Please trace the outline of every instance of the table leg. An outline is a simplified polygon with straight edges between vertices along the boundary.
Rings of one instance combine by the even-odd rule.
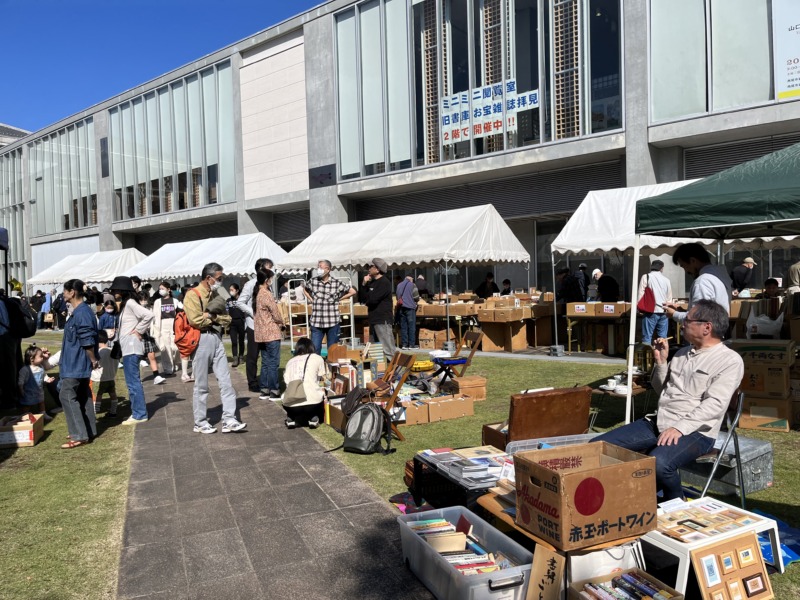
[[[678,557],[679,561],[676,581],[675,590],[682,594],[685,594],[688,582],[688,577],[691,566],[690,556],[688,551],[686,551]]]
[[[777,569],[779,573],[783,573],[785,571],[785,567],[781,551],[779,534],[777,524],[776,524],[767,530],[770,540],[773,556],[773,566]]]
[[[423,490],[421,489],[422,475],[422,462],[415,457],[413,460],[414,484],[411,492],[416,506],[420,506],[423,496]]]

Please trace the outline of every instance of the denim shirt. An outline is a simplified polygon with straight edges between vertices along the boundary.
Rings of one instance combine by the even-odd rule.
[[[97,335],[98,329],[96,316],[86,303],[80,303],[73,311],[71,316],[67,321],[64,328],[64,338],[59,365],[61,378],[89,378],[92,370],[91,362],[84,349],[86,347],[93,347],[96,355],[98,351],[97,344]]]

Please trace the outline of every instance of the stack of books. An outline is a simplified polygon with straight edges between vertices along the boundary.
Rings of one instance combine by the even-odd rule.
[[[409,527],[424,539],[449,563],[459,572],[464,575],[483,574],[517,566],[510,558],[499,552],[492,553],[487,551],[483,544],[471,534],[472,528],[466,518],[462,517],[456,525],[444,519],[422,520],[408,523]]]
[[[670,598],[671,594],[666,590],[659,588],[657,584],[634,573],[624,573],[608,581],[597,583],[585,583],[583,589],[579,593],[580,597],[588,600],[601,599],[631,598],[635,599],[654,598]]]

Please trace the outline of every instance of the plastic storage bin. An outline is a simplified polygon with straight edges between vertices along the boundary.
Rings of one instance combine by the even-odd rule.
[[[526,595],[531,573],[533,554],[466,508],[457,506],[396,517],[401,531],[402,550],[404,558],[410,568],[430,591],[440,600],[523,600]],[[480,575],[462,575],[452,566],[419,535],[410,528],[407,523],[422,520],[441,518],[456,524],[462,515],[473,525],[473,535],[479,539],[489,552],[499,551],[517,563],[517,567]]]
[[[506,453],[512,455],[519,452],[539,449],[540,444],[545,443],[553,447],[557,447],[588,443],[600,433],[586,433],[580,434],[552,437],[515,441],[508,444],[506,448]]]

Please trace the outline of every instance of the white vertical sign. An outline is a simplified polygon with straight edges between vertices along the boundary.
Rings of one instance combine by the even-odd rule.
[[[772,0],[773,61],[775,88],[775,96],[777,100],[786,100],[800,97],[800,3],[795,0]]]

